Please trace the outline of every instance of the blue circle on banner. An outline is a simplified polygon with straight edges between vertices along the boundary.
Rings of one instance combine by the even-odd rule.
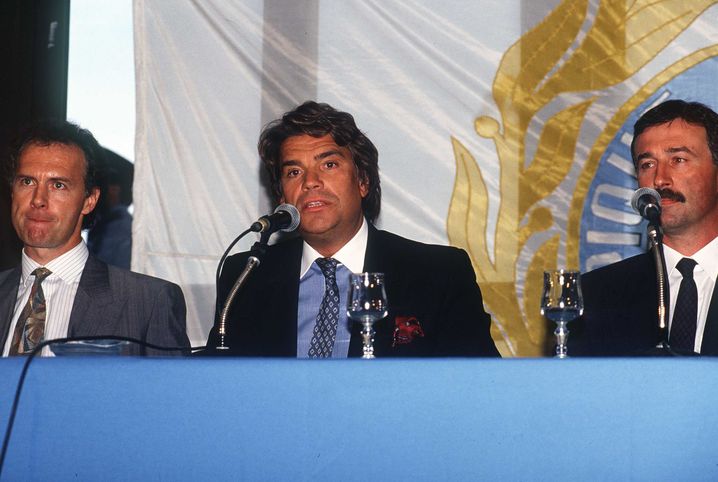
[[[664,85],[629,115],[601,157],[597,170],[584,201],[580,230],[579,260],[581,272],[585,272],[643,252],[647,249],[646,223],[630,206],[631,195],[638,187],[630,149],[634,124],[643,113],[652,107],[670,99],[679,99],[702,102],[718,112],[718,91],[715,80],[718,75],[718,58],[712,57],[683,72]]]

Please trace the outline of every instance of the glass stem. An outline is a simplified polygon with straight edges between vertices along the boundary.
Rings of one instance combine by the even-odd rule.
[[[563,321],[557,321],[557,327],[554,332],[556,339],[556,348],[555,353],[557,358],[567,358],[567,343],[569,332],[567,328],[567,322]]]
[[[373,345],[374,341],[374,335],[375,333],[373,329],[372,323],[368,322],[363,322],[363,328],[361,332],[363,341],[363,359],[374,359],[374,349]]]

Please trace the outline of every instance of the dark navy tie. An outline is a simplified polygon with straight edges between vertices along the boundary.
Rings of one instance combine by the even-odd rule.
[[[339,291],[336,280],[336,269],[338,262],[332,258],[319,258],[315,261],[323,273],[325,280],[325,290],[324,294],[317,317],[308,353],[310,358],[326,358],[332,355],[338,325],[340,304],[339,299]]]
[[[693,277],[694,268],[697,263],[693,259],[687,258],[682,258],[676,266],[683,276],[680,286],[676,301],[670,333],[669,344],[671,348],[694,352],[695,344],[698,296],[696,284]]]

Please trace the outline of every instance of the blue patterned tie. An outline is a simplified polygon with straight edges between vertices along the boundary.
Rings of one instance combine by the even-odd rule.
[[[326,358],[332,355],[337,329],[340,305],[339,300],[339,291],[336,280],[336,269],[338,262],[332,258],[319,258],[315,261],[323,273],[325,280],[325,291],[317,317],[308,353],[310,358]]]
[[[695,343],[697,316],[697,305],[698,299],[696,283],[693,278],[693,274],[694,268],[697,263],[693,259],[687,258],[682,258],[675,267],[681,272],[683,277],[677,297],[671,326],[669,344],[671,348],[693,352],[695,348]]]
[[[48,269],[41,267],[32,272],[35,278],[27,303],[16,323],[12,343],[10,348],[9,355],[18,355],[27,354],[31,352],[43,338],[44,332],[46,312],[45,299],[41,284],[44,279],[52,273]]]

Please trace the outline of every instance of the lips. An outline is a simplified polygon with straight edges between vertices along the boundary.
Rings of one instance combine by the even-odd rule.
[[[53,221],[53,219],[44,217],[38,217],[34,216],[32,217],[28,216],[27,215],[26,220],[33,223],[48,223]]]
[[[324,198],[320,199],[311,199],[303,202],[299,204],[301,206],[301,210],[310,212],[323,209],[325,207],[331,204],[330,200]]]

